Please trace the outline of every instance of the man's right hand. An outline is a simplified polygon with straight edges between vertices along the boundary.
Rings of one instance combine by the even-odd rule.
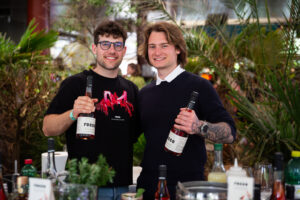
[[[69,110],[61,114],[50,114],[45,116],[43,122],[43,131],[46,137],[47,136],[56,136],[61,134],[65,132],[74,122],[75,121],[70,118],[70,114],[72,111],[72,109]],[[95,99],[91,99],[90,97],[86,96],[80,96],[74,101],[73,108],[73,117],[77,118],[80,113],[90,113],[95,111],[95,103],[99,100]]]
[[[78,115],[81,113],[90,113],[95,111],[95,104],[98,100],[97,98],[93,98],[93,99],[87,96],[80,96],[74,101],[73,110],[73,116],[76,118],[78,118]]]

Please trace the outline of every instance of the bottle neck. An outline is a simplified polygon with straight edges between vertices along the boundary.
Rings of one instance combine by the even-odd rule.
[[[48,160],[47,164],[48,162],[47,168],[50,169],[52,170],[50,171],[54,171],[56,172],[55,156],[55,152],[53,151],[49,152],[48,150]]]
[[[223,163],[223,158],[222,151],[218,150],[215,150],[214,153],[214,161],[213,170],[211,171],[225,172],[225,169]]]
[[[274,181],[282,181],[283,179],[283,171],[281,170],[277,170],[279,171],[274,171]]]
[[[218,150],[216,151],[214,151],[214,161],[215,163],[219,163],[223,164],[223,158],[222,151]]]
[[[186,108],[189,110],[192,110],[195,104],[195,101],[190,101],[187,106]]]
[[[91,98],[92,98],[92,87],[91,86],[87,86],[86,89],[85,96],[87,96]]]

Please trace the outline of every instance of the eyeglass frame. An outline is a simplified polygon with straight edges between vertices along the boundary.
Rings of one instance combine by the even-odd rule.
[[[104,41],[100,41],[95,44],[99,44],[101,49],[104,50],[109,50],[111,48],[111,44],[113,44],[114,48],[114,50],[118,51],[122,51],[123,50],[125,45],[124,44],[123,42],[116,42]],[[109,44],[109,45],[107,49],[103,48],[102,44],[105,43]],[[122,46],[122,48],[118,50],[117,48],[116,50],[116,45],[118,44],[122,44],[121,48]]]

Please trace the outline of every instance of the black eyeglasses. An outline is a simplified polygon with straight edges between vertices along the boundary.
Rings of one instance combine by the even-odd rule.
[[[106,50],[108,50],[111,46],[112,43],[113,45],[115,50],[117,51],[121,51],[124,47],[124,46],[123,42],[115,42],[103,41],[99,41],[98,44],[100,44],[101,49]]]

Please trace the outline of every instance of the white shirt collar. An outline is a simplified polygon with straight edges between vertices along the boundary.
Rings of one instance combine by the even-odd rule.
[[[185,71],[179,64],[174,70],[165,77],[165,79],[161,79],[158,75],[158,72],[156,75],[156,85],[158,85],[163,81],[171,82],[173,80],[179,75],[183,72]]]

